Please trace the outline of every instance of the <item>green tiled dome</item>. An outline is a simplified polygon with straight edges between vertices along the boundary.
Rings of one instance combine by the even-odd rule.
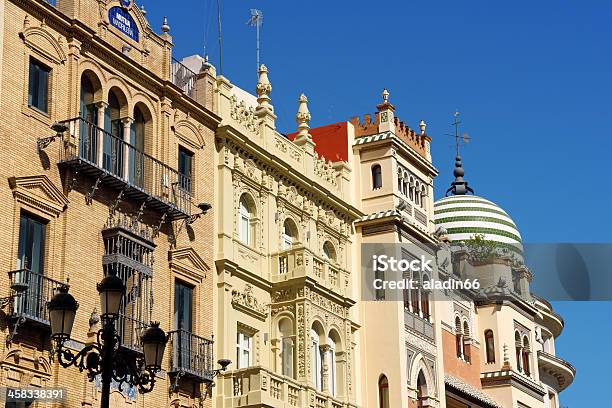
[[[445,228],[451,241],[462,241],[470,239],[477,235],[481,235],[486,239],[492,241],[511,244],[521,243],[521,235],[514,222],[504,210],[494,203],[481,197],[473,195],[454,195],[438,200],[434,205],[434,218],[436,225]]]

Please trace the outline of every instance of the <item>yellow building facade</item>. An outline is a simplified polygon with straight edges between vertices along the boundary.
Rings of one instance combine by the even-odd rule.
[[[46,304],[60,286],[66,285],[80,305],[68,348],[75,352],[94,340],[98,329],[100,305],[96,285],[110,269],[117,270],[128,288],[118,325],[121,347],[138,356],[142,352],[139,334],[155,320],[170,335],[167,350],[153,393],[139,394],[134,388],[113,386],[111,400],[114,407],[190,407],[203,405],[212,368],[213,227],[213,213],[201,214],[213,199],[214,132],[221,119],[212,112],[214,79],[172,61],[172,38],[166,23],[158,35],[147,22],[145,12],[129,1],[57,0],[0,1],[0,137],[2,141],[0,197],[2,241],[0,289],[4,301],[0,317],[0,387],[63,387],[67,397],[56,407],[99,406],[100,392],[99,378],[92,382],[74,367],[63,369],[51,354],[50,327]],[[26,406],[9,402],[6,406]]]

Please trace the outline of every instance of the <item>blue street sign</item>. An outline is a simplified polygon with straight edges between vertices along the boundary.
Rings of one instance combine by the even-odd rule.
[[[112,7],[109,11],[109,21],[111,24],[113,26],[136,42],[140,41],[139,40],[139,31],[135,21],[127,11],[120,7]]]

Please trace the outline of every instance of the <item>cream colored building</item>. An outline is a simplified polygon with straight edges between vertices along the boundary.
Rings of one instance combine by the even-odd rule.
[[[477,406],[560,408],[559,394],[573,382],[576,372],[572,365],[555,355],[554,342],[563,330],[564,320],[553,311],[550,303],[529,291],[533,274],[525,264],[521,234],[511,218],[503,209],[485,198],[469,194],[461,159],[457,155],[454,173],[455,177],[447,196],[435,202],[435,219],[438,226],[437,235],[441,242],[440,258],[452,260],[439,274],[447,279],[479,279],[481,286],[480,290],[451,293],[438,307],[443,341],[445,374],[447,394],[447,408],[457,408]]]
[[[317,154],[309,129],[310,115],[305,95],[299,96],[296,118],[298,133],[293,141],[277,131],[267,68],[261,65],[255,96],[237,87],[221,76],[217,78],[216,101],[222,122],[216,133],[215,206],[216,210],[215,281],[215,355],[233,360],[229,371],[222,374],[215,390],[215,406],[220,407],[355,407],[358,396],[359,356],[357,346],[358,314],[355,305],[355,234],[351,224],[362,215],[354,205],[352,170],[346,161],[329,162]]]
[[[96,286],[109,268],[117,268],[130,290],[125,299],[119,329],[122,348],[139,355],[141,330],[156,320],[171,337],[155,389],[149,394],[138,394],[134,388],[113,386],[111,398],[114,407],[192,407],[202,404],[212,369],[213,227],[214,212],[202,217],[197,204],[213,201],[214,132],[220,120],[212,111],[214,78],[192,72],[172,60],[173,41],[166,23],[158,33],[148,23],[144,11],[130,1],[60,0],[49,2],[38,0],[1,0],[0,5],[0,169],[1,249],[0,297],[5,298],[0,316],[0,387],[63,387],[68,393],[62,407],[99,407],[100,385],[75,368],[64,369],[50,357],[50,329],[46,303],[60,285],[67,284],[80,306],[68,348],[76,351],[95,338],[100,307]],[[25,284],[27,291],[15,296]]]
[[[575,375],[574,367],[554,354],[554,341],[563,330],[563,321],[546,301],[529,292],[532,275],[522,259],[521,234],[508,214],[489,200],[468,194],[472,191],[464,180],[461,159],[457,157],[454,182],[448,192],[452,196],[433,202],[433,181],[438,172],[432,165],[425,122],[419,122],[420,132],[413,131],[396,117],[385,90],[375,114],[310,130],[318,149],[331,156],[340,139],[348,141],[353,149],[354,193],[364,214],[356,223],[358,261],[362,262],[358,289],[361,405],[371,407],[388,408],[397,406],[467,408],[473,407],[532,408],[559,408],[559,393],[571,384]],[[456,291],[440,291],[410,290],[398,295],[388,291],[363,292],[363,286],[372,282],[367,263],[374,252],[394,255],[398,259],[411,259],[423,254],[436,262],[431,277],[420,273],[409,277],[422,282],[432,278],[447,282],[478,278],[480,290]]]
[[[385,90],[373,121],[369,115],[362,120],[356,118],[351,121],[356,133],[353,148],[359,172],[358,188],[364,217],[356,223],[363,252],[382,244],[396,253],[397,259],[417,259],[422,252],[432,259],[434,253],[426,247],[435,244],[433,216],[433,181],[438,172],[432,165],[429,144],[431,140],[426,132],[426,125],[422,120],[418,133],[411,129],[395,116],[395,108],[389,101],[389,93]],[[364,406],[402,406],[411,407],[422,406],[439,407],[444,398],[441,386],[443,382],[441,357],[436,305],[424,290],[407,291],[403,298],[393,299],[390,293],[376,293],[377,302],[368,301],[362,303],[361,357],[363,362],[362,378]],[[433,275],[413,274],[412,280],[428,280],[437,278],[435,271]],[[364,275],[361,284],[371,283]]]

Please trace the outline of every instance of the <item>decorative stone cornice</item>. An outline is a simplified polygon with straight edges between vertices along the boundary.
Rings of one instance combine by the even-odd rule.
[[[242,292],[235,289],[232,292],[232,306],[236,309],[259,319],[260,320],[265,321],[268,314],[268,307],[258,300],[254,295],[252,286],[250,284],[246,284]]]

